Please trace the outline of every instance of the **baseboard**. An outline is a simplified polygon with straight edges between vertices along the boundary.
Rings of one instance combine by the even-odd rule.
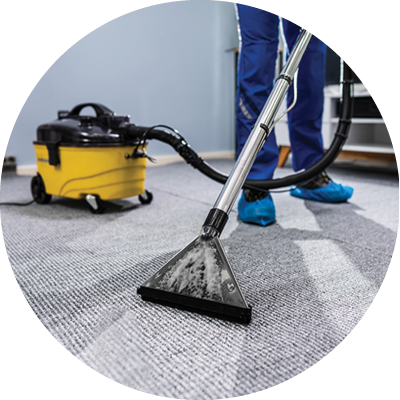
[[[223,151],[221,152],[213,152],[203,153],[199,153],[199,156],[205,159],[228,159],[235,160],[236,154],[236,152],[234,151]]]
[[[158,163],[154,163],[148,162],[147,165],[149,167],[155,167],[184,161],[181,156],[177,155],[154,156]],[[206,160],[215,159],[230,159],[235,160],[235,151],[225,151],[223,152],[215,152],[197,153],[201,158]]]
[[[157,161],[157,163],[148,162],[147,165],[149,167],[155,167],[174,163],[179,162],[184,160],[177,154],[175,155],[156,156],[154,157]],[[235,160],[235,151],[223,151],[221,152],[211,152],[199,153],[200,157],[206,160],[215,159],[228,159]],[[17,175],[32,176],[36,175],[37,171],[37,167],[35,163],[35,165],[27,165],[17,166],[16,171]]]
[[[17,175],[29,176],[33,176],[36,175],[37,171],[37,167],[35,163],[34,165],[26,165],[18,166],[17,164],[16,171]]]

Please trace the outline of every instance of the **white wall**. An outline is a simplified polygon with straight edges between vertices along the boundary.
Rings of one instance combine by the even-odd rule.
[[[238,46],[238,39],[234,4],[225,2],[197,1],[192,0],[158,5],[133,12],[107,23],[82,39],[62,55],[49,69],[36,86],[27,100],[16,122],[5,155],[17,157],[18,166],[35,164],[35,156],[32,142],[36,139],[36,126],[55,119],[59,109],[70,110],[74,105],[84,102],[99,102],[109,107],[119,115],[130,115],[133,123],[145,126],[164,124],[177,128],[197,152],[212,152],[233,150],[235,146],[234,119],[235,75],[235,58],[232,49]],[[161,155],[174,154],[173,150],[161,143],[152,142],[149,148],[150,155]]]

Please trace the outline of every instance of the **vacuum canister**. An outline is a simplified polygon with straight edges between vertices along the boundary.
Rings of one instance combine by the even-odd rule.
[[[105,106],[95,103],[86,103],[76,106],[70,111],[59,111],[57,120],[37,127],[37,139],[34,143],[35,148],[38,174],[32,180],[31,186],[32,194],[38,203],[48,203],[52,195],[77,199],[86,199],[92,212],[99,213],[105,209],[102,200],[115,200],[139,195],[139,200],[143,203],[151,203],[152,194],[144,189],[146,158],[139,156],[145,154],[145,145],[137,139],[129,139],[120,128],[129,123],[129,116],[117,116]],[[96,111],[96,116],[79,115],[85,107],[91,107]]]

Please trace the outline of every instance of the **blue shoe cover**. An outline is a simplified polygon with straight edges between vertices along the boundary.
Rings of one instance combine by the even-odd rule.
[[[354,189],[348,186],[343,186],[332,181],[326,186],[321,188],[315,189],[297,188],[289,193],[292,195],[292,196],[300,198],[328,203],[335,203],[344,202],[351,198]]]
[[[257,224],[262,226],[266,226],[276,221],[275,207],[272,198],[270,194],[263,199],[252,202],[247,202],[245,197],[243,192],[238,204],[238,210],[240,219],[244,222]]]

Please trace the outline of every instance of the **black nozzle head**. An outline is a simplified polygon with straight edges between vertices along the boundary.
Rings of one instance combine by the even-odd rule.
[[[248,324],[251,319],[251,308],[245,300],[228,259],[218,237],[204,241],[198,236],[176,255],[137,290],[144,300],[166,305],[223,319]]]

